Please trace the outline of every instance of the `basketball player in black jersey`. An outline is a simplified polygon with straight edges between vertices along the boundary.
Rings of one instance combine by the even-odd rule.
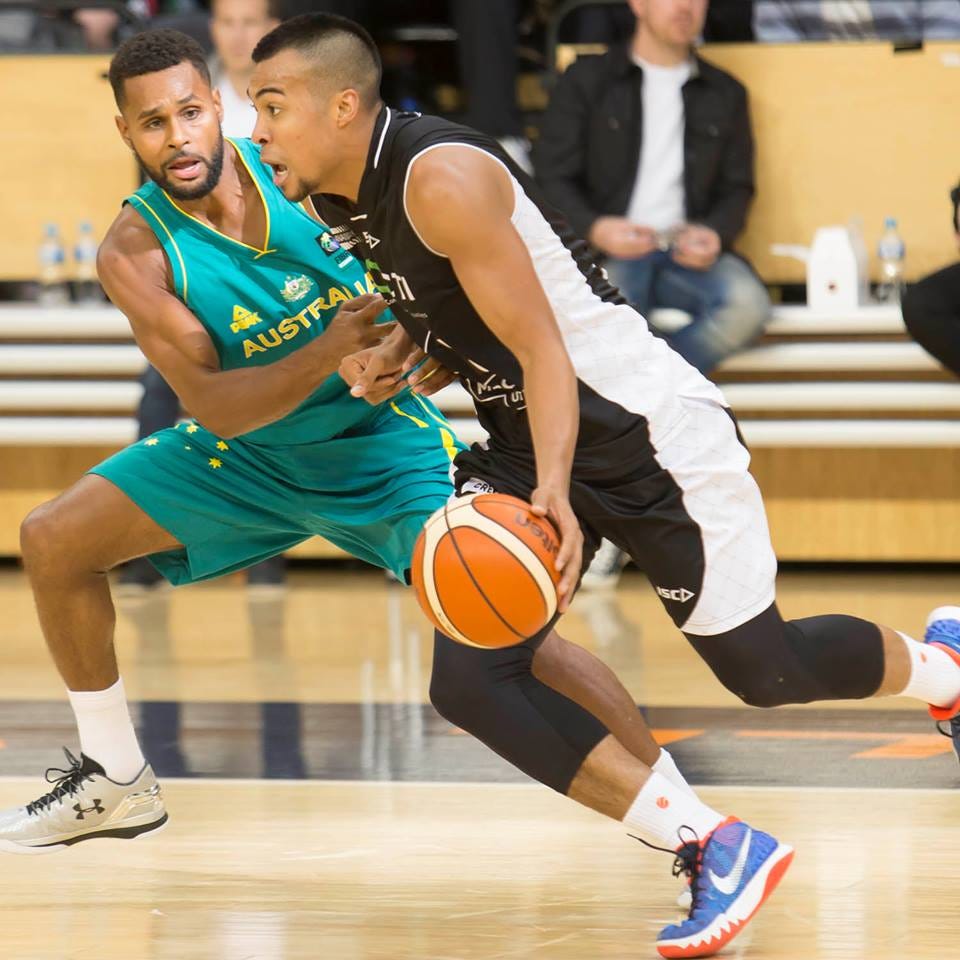
[[[471,394],[490,441],[458,456],[456,482],[460,493],[493,489],[528,499],[560,527],[563,601],[565,607],[584,563],[604,536],[628,552],[649,577],[671,617],[721,681],[747,703],[758,706],[900,694],[921,699],[960,733],[960,609],[940,608],[930,616],[925,644],[862,619],[834,614],[784,622],[775,604],[775,564],[759,490],[748,469],[749,457],[721,393],[647,328],[595,265],[588,250],[492,139],[436,118],[394,112],[380,102],[378,52],[363,29],[339,18],[310,14],[287,22],[258,44],[250,91],[259,115],[254,135],[289,200],[311,199],[339,242],[361,258],[389,296],[402,328],[384,345],[346,360],[340,369],[359,395],[378,400],[391,389],[415,344],[456,373]],[[557,729],[583,761],[570,782],[557,777],[548,757],[519,765],[531,775],[579,800],[575,783],[584,769],[610,793],[595,806],[676,850],[693,879],[690,918],[661,932],[657,946],[663,956],[708,956],[739,932],[779,880],[793,852],[767,835],[717,814],[633,756],[586,712],[557,720]],[[511,759],[498,728],[502,689],[552,674],[542,635],[502,653],[473,650],[437,636],[432,697],[440,712]],[[617,696],[616,678],[593,672],[592,703]],[[584,704],[583,688],[562,691]],[[517,741],[530,733],[517,723]]]

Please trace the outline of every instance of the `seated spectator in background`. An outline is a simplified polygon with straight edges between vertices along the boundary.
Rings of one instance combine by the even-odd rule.
[[[960,38],[960,0],[754,0],[754,31],[757,42],[762,42],[896,40],[912,41]]]
[[[917,343],[954,374],[960,377],[960,262],[942,269],[910,287],[905,295],[902,306],[904,320],[908,331]],[[960,218],[957,213],[960,202],[960,184],[951,191],[950,197],[953,204],[953,230],[960,247]]]
[[[752,135],[745,88],[734,78],[693,54],[692,45],[702,30],[708,0],[629,0],[637,23],[631,44],[612,48],[605,56],[580,58],[560,79],[546,113],[534,155],[536,173],[550,201],[567,215],[575,229],[605,256],[608,275],[642,314],[664,307],[684,310],[693,320],[666,338],[690,363],[705,373],[758,336],[771,313],[767,292],[749,265],[729,251],[744,225],[754,190]]]
[[[215,52],[209,63],[213,86],[219,89],[223,110],[222,130],[226,137],[249,137],[256,121],[256,113],[247,94],[247,88],[253,67],[251,54],[258,41],[280,23],[278,0],[212,0],[210,30]]]

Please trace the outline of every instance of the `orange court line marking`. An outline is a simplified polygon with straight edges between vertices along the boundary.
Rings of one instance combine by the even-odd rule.
[[[662,746],[688,739],[694,738],[702,735],[705,731],[701,729],[654,729],[651,732],[656,742]]]
[[[702,729],[653,729],[651,732],[656,742],[662,746],[697,737],[706,732]],[[450,735],[468,735],[465,731],[460,728],[451,725],[447,733]]]
[[[853,758],[880,759],[919,759],[946,754],[953,752],[952,742],[948,739],[939,735],[917,734],[901,736],[894,742],[854,754]]]
[[[847,741],[881,741],[882,745],[853,754],[853,758],[866,759],[923,759],[951,752],[952,744],[948,739],[937,734],[889,734],[858,731],[844,731],[762,730],[737,730],[738,737],[782,740]]]
[[[840,731],[785,730],[740,730],[735,733],[740,737],[752,738],[797,740],[801,739],[818,740],[872,740],[899,739],[908,735],[898,735],[857,731],[846,732]]]

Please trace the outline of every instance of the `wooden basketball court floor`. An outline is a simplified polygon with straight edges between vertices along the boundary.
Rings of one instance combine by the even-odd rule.
[[[327,960],[622,960],[653,957],[656,930],[677,917],[670,859],[627,839],[624,829],[532,783],[434,714],[426,702],[431,640],[409,593],[376,573],[327,568],[295,569],[285,592],[255,595],[240,578],[118,601],[118,644],[124,677],[145,750],[164,783],[171,820],[162,834],[132,842],[96,841],[53,856],[3,857],[0,956],[4,960]],[[720,687],[672,627],[645,580],[629,574],[615,594],[579,597],[562,630],[616,668],[705,800],[795,844],[798,856],[779,891],[725,955],[773,960],[930,960],[960,955],[960,895],[952,888],[960,860],[960,764],[917,706],[897,701],[807,707],[769,712],[746,709]],[[60,765],[59,744],[75,747],[72,719],[46,655],[22,573],[0,570],[0,604],[4,621],[0,684],[0,806],[18,805],[41,794],[43,768]],[[958,600],[960,579],[954,571],[786,573],[781,576],[780,605],[787,616],[847,611],[917,634],[930,607]]]

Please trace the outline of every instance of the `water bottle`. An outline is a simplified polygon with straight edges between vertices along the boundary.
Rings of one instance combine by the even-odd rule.
[[[76,291],[78,303],[90,305],[102,302],[102,292],[97,278],[96,261],[98,245],[94,236],[92,224],[88,221],[82,221],[79,226],[78,236],[74,249]]]
[[[39,248],[39,291],[38,302],[43,306],[61,306],[69,302],[69,294],[64,269],[65,253],[56,224],[47,223],[44,229],[44,238]]]
[[[884,224],[884,230],[878,245],[878,258],[880,263],[881,279],[877,289],[878,300],[899,304],[903,286],[903,276],[905,253],[905,245],[898,231],[896,218],[887,217]]]

